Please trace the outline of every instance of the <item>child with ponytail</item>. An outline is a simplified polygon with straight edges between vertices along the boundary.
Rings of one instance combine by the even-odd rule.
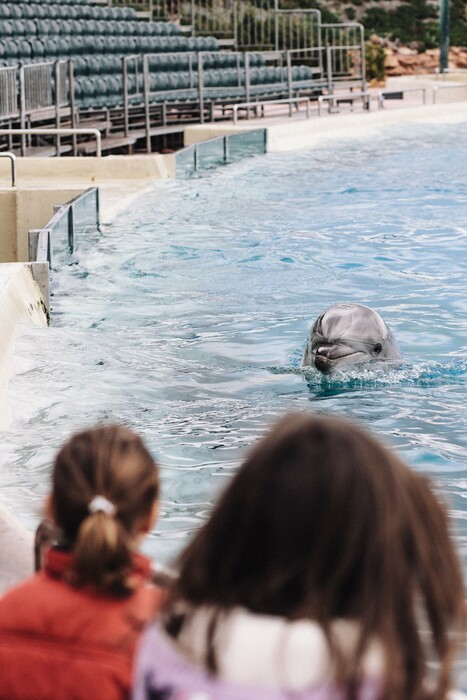
[[[153,526],[157,513],[159,484],[156,464],[140,438],[130,430],[119,426],[107,426],[84,431],[72,437],[59,451],[53,467],[52,491],[47,503],[47,513],[56,526],[58,542],[45,553],[43,570],[10,591],[0,601],[0,700],[92,700],[119,700],[128,697],[134,650],[142,629],[158,610],[161,600],[161,591],[149,583],[151,573],[149,560],[137,553],[138,543]]]

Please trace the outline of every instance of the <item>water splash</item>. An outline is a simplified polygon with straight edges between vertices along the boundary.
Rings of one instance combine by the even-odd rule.
[[[334,392],[341,390],[345,391],[356,389],[372,387],[389,387],[406,386],[429,387],[452,383],[457,384],[462,377],[467,377],[467,360],[457,359],[447,363],[420,361],[412,365],[406,363],[395,366],[387,363],[374,363],[355,365],[344,371],[340,371],[330,375],[324,375],[313,368],[303,368],[295,366],[285,366],[267,367],[268,371],[276,375],[290,374],[303,376],[310,390],[328,390]]]

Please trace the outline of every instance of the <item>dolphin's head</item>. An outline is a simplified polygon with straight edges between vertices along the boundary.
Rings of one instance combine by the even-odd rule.
[[[392,333],[382,318],[370,308],[363,305],[351,303],[336,303],[331,306],[316,319],[310,330],[302,362],[302,367],[314,366],[322,373],[329,374],[354,364],[370,362],[375,360],[394,361],[401,359],[397,343]]]

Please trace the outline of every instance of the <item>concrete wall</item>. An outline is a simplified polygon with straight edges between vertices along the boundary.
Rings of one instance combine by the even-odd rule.
[[[0,265],[0,407],[0,430],[6,430],[11,422],[11,413],[8,395],[8,385],[12,370],[12,357],[18,324],[25,322],[41,326],[47,326],[47,319],[41,293],[38,286],[32,276],[30,265],[19,263]]]
[[[85,187],[102,182],[129,180],[152,180],[174,176],[173,159],[170,155],[153,154],[153,155],[118,156],[75,158],[71,157],[49,158],[40,158],[26,157],[17,159],[17,183],[19,187],[30,184],[39,184],[43,188],[54,184],[78,182]],[[0,186],[11,186],[10,165],[8,159],[0,159]]]
[[[54,212],[54,205],[66,203],[83,191],[83,187],[49,189],[39,188],[18,188],[0,189],[0,209],[1,213],[0,226],[0,262],[28,262],[28,232],[30,228],[42,228],[52,216]]]
[[[13,261],[17,261],[16,218],[16,191],[10,188],[9,190],[0,190],[0,262]]]

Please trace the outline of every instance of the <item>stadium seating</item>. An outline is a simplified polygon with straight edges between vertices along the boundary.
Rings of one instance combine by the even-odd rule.
[[[85,0],[0,0],[0,67],[68,59],[73,62],[75,104],[81,109],[98,109],[104,107],[122,107],[124,99],[122,61],[124,56],[137,56],[128,63],[128,103],[134,105],[143,104],[143,55],[148,54],[150,101],[156,103],[197,99],[199,90],[197,54],[203,51],[203,86],[205,98],[214,100],[221,98],[232,100],[245,98],[245,68],[243,55],[220,51],[217,39],[213,37],[187,37],[175,23],[139,21],[134,10],[127,7],[106,7],[90,4]],[[285,94],[289,74],[284,67],[266,65],[263,54],[249,54],[250,76],[250,95]],[[310,84],[314,77],[311,69],[305,66],[293,66],[292,77],[297,86]]]

